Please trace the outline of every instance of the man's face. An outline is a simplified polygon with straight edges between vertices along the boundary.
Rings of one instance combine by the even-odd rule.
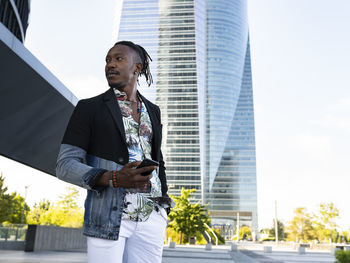
[[[115,88],[122,89],[128,85],[128,84],[132,84],[133,79],[137,78],[137,74],[135,75],[134,73],[137,69],[135,62],[135,54],[133,50],[127,46],[123,45],[117,45],[112,47],[107,54],[106,59],[105,72],[106,76],[109,86]]]

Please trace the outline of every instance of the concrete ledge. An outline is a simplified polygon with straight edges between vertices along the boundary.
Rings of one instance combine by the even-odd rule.
[[[24,251],[25,245],[25,241],[0,241],[0,250],[19,250]]]
[[[298,254],[305,254],[305,250],[306,251],[304,246],[300,246],[298,249]]]
[[[239,247],[235,244],[231,244],[231,252],[237,252],[238,248]]]
[[[47,251],[51,250],[60,251],[70,251],[79,250],[86,251],[87,247],[86,237],[82,233],[82,228],[67,228],[52,226],[28,225],[25,247],[25,252],[38,251]]]
[[[212,250],[212,244],[211,243],[207,243],[205,247],[205,250]]]
[[[176,245],[176,242],[169,242],[169,248],[175,249]]]
[[[270,246],[264,246],[264,253],[272,253],[272,247]]]

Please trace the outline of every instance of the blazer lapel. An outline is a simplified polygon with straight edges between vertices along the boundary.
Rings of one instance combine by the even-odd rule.
[[[152,152],[158,155],[157,153],[160,148],[161,132],[161,124],[159,121],[159,120],[156,115],[154,107],[152,107],[151,103],[146,99],[139,93],[140,96],[146,107],[152,124],[153,138],[153,143],[152,148],[153,146]]]
[[[110,88],[105,94],[103,99],[112,116],[115,123],[120,132],[125,143],[126,143],[126,139],[124,125],[123,123],[121,111],[118,103],[115,96],[114,92],[112,88]]]

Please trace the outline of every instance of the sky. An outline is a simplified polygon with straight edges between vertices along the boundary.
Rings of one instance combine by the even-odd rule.
[[[316,212],[318,205],[322,202],[333,202],[340,211],[339,225],[344,229],[350,228],[350,208],[349,204],[350,180],[349,174],[350,140],[350,37],[348,33],[350,22],[350,0],[248,0],[248,16],[250,36],[255,115],[259,228],[271,227],[275,211],[274,205],[277,200],[277,217],[285,223],[292,219],[294,209],[298,207],[306,207],[309,212]],[[107,0],[103,1],[91,0],[49,0],[32,0],[30,19],[25,45],[38,59],[80,99],[97,95],[108,88],[104,75],[104,62],[105,54],[115,41],[117,36],[117,19],[121,1]],[[5,183],[11,191],[16,191],[24,196],[25,186],[29,185],[27,200],[30,206],[44,198],[54,201],[65,192],[66,184],[49,175],[0,157],[0,170],[6,178]],[[82,189],[80,200],[81,205],[86,193]]]

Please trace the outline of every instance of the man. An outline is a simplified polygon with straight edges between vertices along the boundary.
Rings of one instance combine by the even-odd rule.
[[[107,92],[92,98],[79,101],[68,124],[59,153],[56,170],[57,178],[88,189],[87,197],[85,201],[85,210],[83,232],[87,237],[88,247],[88,262],[116,263],[161,262],[162,250],[167,220],[167,215],[165,209],[169,209],[172,201],[167,195],[167,188],[164,164],[161,149],[162,126],[159,107],[148,101],[137,91],[138,77],[144,75],[149,86],[153,82],[149,67],[150,58],[147,52],[140,46],[128,41],[122,41],[116,43],[109,51],[106,57],[105,73],[110,88]],[[159,167],[153,166],[137,168],[141,160],[147,158],[159,162]],[[145,176],[140,173],[149,174]]]

